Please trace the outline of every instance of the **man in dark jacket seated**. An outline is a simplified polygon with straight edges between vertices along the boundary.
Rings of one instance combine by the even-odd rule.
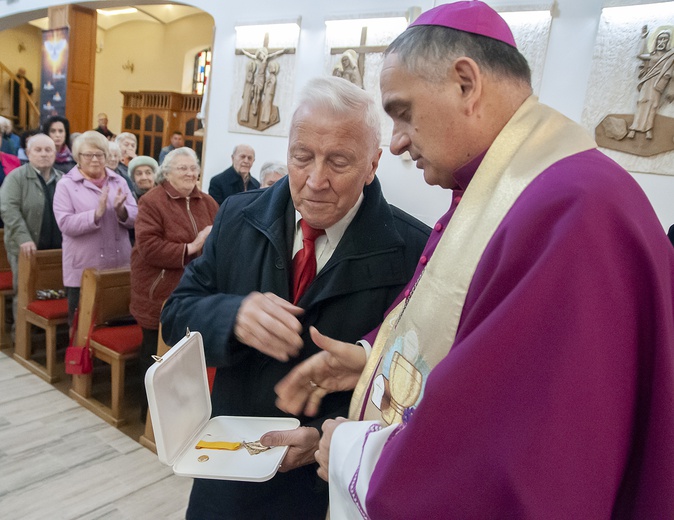
[[[234,194],[260,188],[260,184],[256,179],[251,176],[250,171],[255,160],[255,151],[251,146],[244,144],[239,144],[234,149],[232,155],[232,166],[220,173],[216,175],[210,180],[208,192],[221,206],[227,197]]]
[[[171,345],[180,340],[188,327],[203,334],[207,365],[217,367],[212,394],[213,415],[260,416],[285,416],[275,405],[274,387],[295,365],[319,351],[308,334],[311,326],[342,341],[354,342],[379,324],[386,309],[413,274],[429,233],[428,227],[386,202],[375,174],[380,160],[380,120],[372,96],[341,78],[329,77],[312,80],[303,92],[292,119],[288,153],[289,175],[268,189],[238,194],[225,200],[200,257],[189,264],[180,283],[168,301],[162,314],[164,339]],[[299,416],[302,426],[292,431],[266,433],[260,440],[266,446],[290,445],[279,472],[269,481],[261,483],[195,479],[187,515],[187,519],[325,518],[328,500],[327,485],[317,478],[314,454],[318,445],[320,427],[325,419],[347,414],[350,392],[327,395],[316,418]]]

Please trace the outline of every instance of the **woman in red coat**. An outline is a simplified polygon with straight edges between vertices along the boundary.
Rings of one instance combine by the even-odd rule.
[[[131,312],[143,330],[143,342],[141,348],[141,368],[145,371],[153,363],[152,356],[157,350],[159,319],[162,305],[178,284],[186,265],[200,254],[219,207],[213,198],[196,187],[200,172],[198,158],[193,150],[184,147],[172,151],[166,157],[157,174],[157,186],[148,192],[140,199],[135,228],[136,241],[131,256]]]

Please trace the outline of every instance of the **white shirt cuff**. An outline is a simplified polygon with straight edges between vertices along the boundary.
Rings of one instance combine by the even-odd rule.
[[[366,360],[367,358],[368,360],[372,350],[372,347],[367,340],[362,339],[358,341],[357,340],[356,344],[362,347],[366,355]]]

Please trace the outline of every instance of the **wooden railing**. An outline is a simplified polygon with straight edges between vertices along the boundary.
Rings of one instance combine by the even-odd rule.
[[[16,132],[22,131],[39,126],[40,113],[36,104],[28,93],[22,81],[0,61],[0,114],[10,120],[13,124]],[[14,114],[14,97],[18,87],[18,114]]]

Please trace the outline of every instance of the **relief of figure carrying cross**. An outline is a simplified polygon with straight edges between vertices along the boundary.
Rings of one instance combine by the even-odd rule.
[[[674,49],[672,45],[673,26],[668,25],[659,27],[651,34],[647,26],[641,28],[641,49],[636,57],[640,62],[638,69],[637,98],[633,114],[608,114],[595,129],[595,137],[599,145],[607,148],[645,157],[674,151],[674,118],[658,113],[663,106],[674,101],[674,83],[671,78],[674,73]]]

